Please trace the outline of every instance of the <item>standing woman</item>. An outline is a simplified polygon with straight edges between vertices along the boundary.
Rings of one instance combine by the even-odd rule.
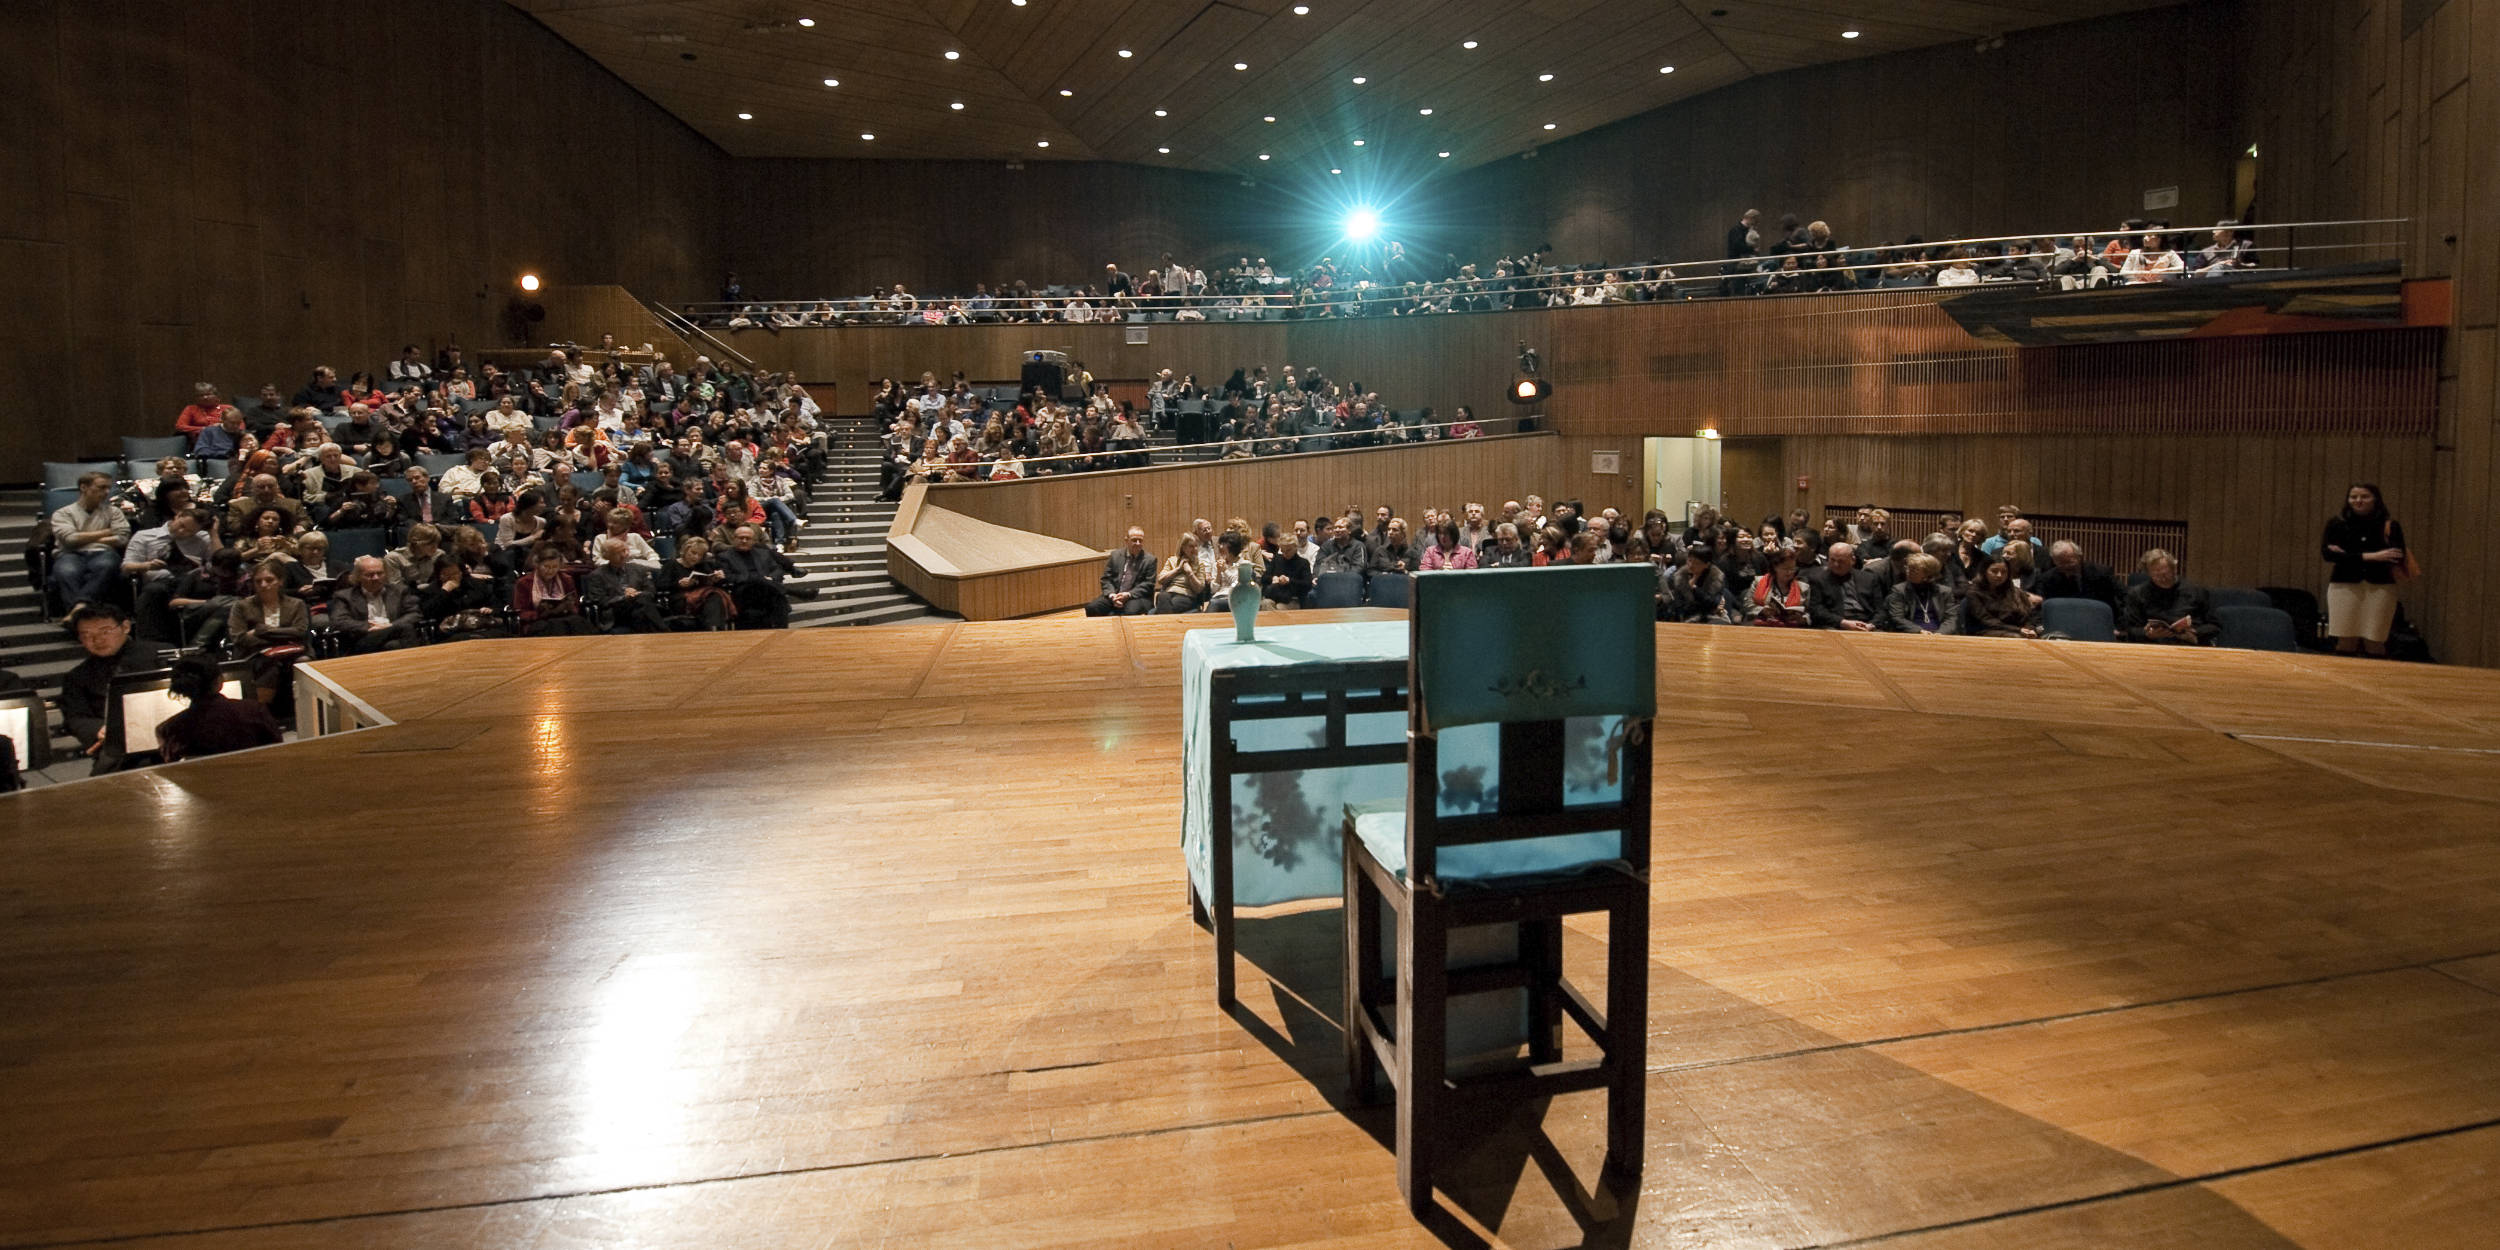
[[[2320,554],[2331,570],[2328,589],[2329,633],[2339,654],[2365,653],[2383,658],[2397,605],[2396,582],[2412,576],[2415,567],[2408,557],[2401,526],[2392,519],[2376,485],[2356,482],[2349,488],[2344,509],[2325,524]]]

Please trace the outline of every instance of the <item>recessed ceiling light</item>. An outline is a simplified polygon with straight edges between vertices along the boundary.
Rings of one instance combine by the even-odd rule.
[[[803,17],[797,20],[797,25],[803,28],[812,28],[815,24],[814,19]]]
[[[1246,71],[1249,67],[1246,62],[1236,61],[1232,67],[1235,71]]]
[[[1333,167],[1328,171],[1333,175],[1342,175],[1342,169]]]
[[[1167,110],[1158,108],[1152,112],[1155,117],[1161,118],[1169,116]]]
[[[1263,115],[1263,121],[1267,123],[1275,123],[1277,119],[1274,115]]]
[[[1452,154],[1448,151],[1442,151],[1438,153],[1438,157],[1442,159],[1448,159]]]
[[[1134,54],[1132,50],[1126,48],[1122,48],[1117,51],[1117,56],[1124,59],[1132,58]]]
[[[964,103],[960,101],[950,102],[949,106],[951,110],[960,111],[965,108]]]
[[[1462,43],[1462,49],[1471,50],[1478,48],[1478,41],[1472,40],[1467,40]]]
[[[1050,141],[1046,140],[1037,141],[1037,148],[1049,148],[1051,145]]]
[[[1855,39],[1859,37],[1861,32],[1854,30],[1842,31],[1842,38],[1847,39]]]
[[[822,80],[825,87],[832,88],[838,87],[840,84],[839,80],[834,78],[827,78]]]
[[[1354,85],[1363,85],[1367,83],[1367,77],[1358,75],[1353,77],[1351,80]]]
[[[1161,154],[1169,154],[1171,150],[1168,146],[1166,147],[1160,147],[1156,150]]]
[[[860,138],[864,141],[874,141],[876,137],[873,133],[861,133]]]
[[[1295,5],[1292,11],[1295,16],[1307,16],[1311,10],[1308,5]]]
[[[1271,159],[1269,153],[1259,153],[1257,159],[1261,161],[1267,161]]]
[[[1359,147],[1365,146],[1365,140],[1359,138],[1352,140],[1352,146]]]
[[[1661,67],[1659,71],[1662,74],[1671,74],[1676,71],[1674,65],[1667,65]]]
[[[739,120],[744,121],[751,121],[753,117],[752,113],[741,112],[736,115]]]
[[[1555,76],[1551,73],[1544,73],[1539,75],[1538,81],[1542,83],[1547,82],[1551,82]]]
[[[959,60],[961,55],[959,51],[950,49],[943,53],[944,59],[951,61]]]
[[[1061,97],[1072,97],[1074,92],[1070,89],[1060,89],[1058,93]]]
[[[1028,1],[1029,0],[1011,0],[1011,3],[1016,7],[1025,7]]]
[[[1550,131],[1557,129],[1556,123],[1544,123],[1542,129]]]
[[[1426,116],[1431,116],[1435,111],[1429,107],[1419,108],[1419,115]]]

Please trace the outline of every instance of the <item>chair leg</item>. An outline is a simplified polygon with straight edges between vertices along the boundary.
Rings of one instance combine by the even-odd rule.
[[[1604,1172],[1619,1196],[1627,1198],[1638,1191],[1645,1144],[1646,1046],[1646,1012],[1648,993],[1648,901],[1645,889],[1633,900],[1609,908],[1609,944],[1607,986],[1607,1053],[1611,1071],[1608,1093],[1607,1157]]]
[[[1398,1182],[1410,1209],[1419,1215],[1432,1209],[1432,1177],[1435,1169],[1446,1066],[1447,980],[1447,937],[1442,915],[1420,891],[1411,892],[1399,913],[1396,1063],[1396,1142]]]
[[[1562,929],[1559,917],[1521,921],[1518,927],[1519,959],[1528,979],[1529,1060],[1541,1065],[1561,1059],[1562,1016],[1560,986]]]
[[[1349,833],[1343,855],[1342,950],[1344,1054],[1350,1099],[1360,1104],[1372,1100],[1375,1063],[1368,1022],[1378,956],[1378,905],[1358,856],[1358,845]]]

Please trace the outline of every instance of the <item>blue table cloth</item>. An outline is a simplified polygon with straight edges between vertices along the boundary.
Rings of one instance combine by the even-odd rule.
[[[1252,906],[1342,896],[1342,829],[1346,804],[1403,799],[1405,768],[1394,764],[1236,775],[1230,789],[1233,817],[1233,903]],[[1402,661],[1408,652],[1408,624],[1404,620],[1288,626],[1258,625],[1255,643],[1236,643],[1230,629],[1194,630],[1185,635],[1182,648],[1184,791],[1182,845],[1193,884],[1202,900],[1212,897],[1212,790],[1207,739],[1213,674],[1222,670],[1346,661]],[[1278,750],[1322,745],[1321,717],[1235,721],[1233,739],[1243,751]],[[1401,711],[1350,715],[1346,728],[1349,746],[1402,743],[1407,719]]]

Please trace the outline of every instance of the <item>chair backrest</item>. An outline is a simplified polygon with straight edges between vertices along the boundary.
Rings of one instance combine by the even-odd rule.
[[[388,549],[387,532],[379,528],[350,528],[325,531],[330,540],[330,559],[334,567],[344,566],[362,556],[382,557]]]
[[[53,513],[77,499],[78,491],[73,487],[47,487],[43,493],[41,515],[48,521]]]
[[[1372,576],[1367,585],[1370,606],[1384,608],[1405,608],[1411,606],[1413,577],[1407,574],[1385,573]]]
[[[404,476],[393,475],[379,479],[379,486],[385,494],[404,503],[412,498],[413,488]]]
[[[121,466],[118,461],[93,461],[89,462],[44,462],[44,485],[47,489],[68,488],[74,491],[79,478],[89,471],[104,473],[108,477],[118,477]]]
[[[662,534],[654,536],[649,540],[654,552],[664,564],[674,560],[678,552],[678,541],[674,536]]]
[[[131,481],[154,480],[159,477],[154,458],[129,458],[120,462],[117,473],[120,478]],[[186,457],[186,472],[192,466]]]
[[[1645,565],[1612,564],[1561,569],[1518,569],[1436,574],[1415,578],[1410,618],[1408,874],[1414,881],[1436,880],[1439,849],[1466,846],[1478,866],[1507,859],[1525,870],[1574,859],[1625,862],[1637,873],[1647,870],[1650,812],[1649,724],[1656,712],[1656,574]]]
[[[450,470],[466,463],[466,455],[447,453],[424,453],[414,457],[416,463],[427,470],[430,479],[437,481]]]
[[[2115,614],[2109,605],[2099,600],[2069,597],[2048,599],[2041,604],[2043,630],[2081,641],[2109,642],[2115,640]]]
[[[1312,592],[1306,600],[1306,606],[1314,608],[1350,608],[1362,605],[1364,579],[1361,574],[1348,572],[1320,573],[1315,579]]]
[[[2227,607],[2276,607],[2272,596],[2262,590],[2239,587],[2210,587],[2208,591],[2212,603],[2216,608]]]
[[[2288,652],[2298,650],[2296,629],[2290,614],[2269,606],[2232,605],[2216,607],[2214,615],[2219,628],[2216,644],[2223,647]]]
[[[168,456],[187,456],[191,442],[181,435],[162,437],[133,437],[125,436],[120,439],[122,457],[126,460],[142,460],[151,461]]]

